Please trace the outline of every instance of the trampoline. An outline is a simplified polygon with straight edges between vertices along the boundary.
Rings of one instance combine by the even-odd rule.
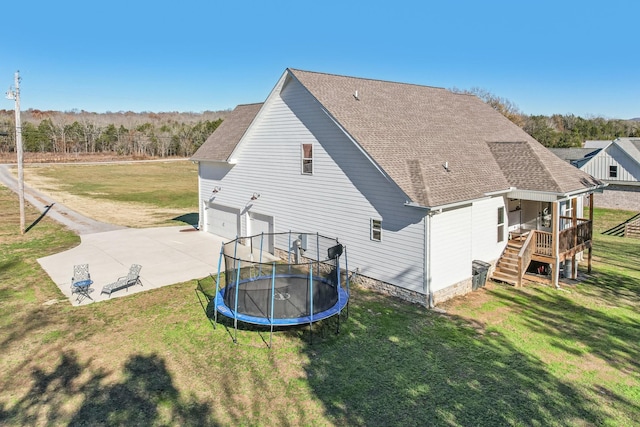
[[[234,342],[237,342],[238,321],[269,327],[272,335],[274,327],[309,324],[338,315],[338,333],[341,311],[348,307],[349,297],[349,283],[346,248],[335,239],[316,234],[287,232],[283,233],[262,233],[258,235],[237,238],[222,245],[217,277],[214,301],[215,310],[214,325],[217,321],[217,313],[234,320]]]

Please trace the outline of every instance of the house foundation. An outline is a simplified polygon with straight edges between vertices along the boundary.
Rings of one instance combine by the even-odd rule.
[[[427,307],[428,305],[428,299],[427,295],[396,286],[382,281],[361,275],[357,275],[352,282],[366,289],[368,289],[381,294],[398,298],[408,302],[418,304]]]

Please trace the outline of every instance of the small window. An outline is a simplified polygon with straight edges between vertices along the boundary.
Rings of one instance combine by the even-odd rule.
[[[497,242],[499,243],[503,241],[504,240],[505,216],[505,211],[504,207],[499,207],[497,213]]]
[[[381,225],[381,220],[371,219],[371,240],[376,241],[381,241],[382,228]]]
[[[609,177],[612,178],[616,178],[618,175],[618,167],[615,165],[611,166],[609,166]]]
[[[302,144],[302,163],[301,167],[302,173],[303,174],[313,175],[313,144]]]

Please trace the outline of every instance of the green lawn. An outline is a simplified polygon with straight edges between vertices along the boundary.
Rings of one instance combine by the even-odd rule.
[[[276,332],[272,350],[265,347],[268,331],[239,330],[238,345],[232,344],[233,329],[223,321],[214,331],[195,294],[196,280],[101,303],[72,308],[34,260],[78,244],[79,239],[45,217],[23,237],[18,234],[18,202],[14,194],[0,186],[0,425],[131,425],[306,426],[547,425],[640,425],[640,241],[595,234],[594,273],[580,284],[564,286],[562,291],[535,284],[520,288],[490,283],[483,289],[447,305],[447,315],[354,288],[348,319],[342,322],[340,335],[333,334],[333,320],[317,326],[311,346],[307,327]],[[601,231],[600,217],[614,222],[627,219],[624,212],[597,210],[596,223]],[[27,225],[38,219],[37,211],[27,208]]]
[[[38,174],[48,178],[59,184],[60,189],[75,195],[118,202],[131,202],[147,204],[159,208],[197,208],[197,177],[198,169],[192,162],[184,161],[172,161],[170,162],[155,162],[131,164],[127,163],[116,164],[78,165],[55,165],[44,168],[40,167],[30,168],[26,174]],[[131,178],[135,173],[135,179]]]

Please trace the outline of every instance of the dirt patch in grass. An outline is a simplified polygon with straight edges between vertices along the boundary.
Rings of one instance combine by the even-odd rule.
[[[496,305],[495,297],[492,291],[501,286],[507,286],[497,284],[489,280],[484,287],[476,291],[452,299],[441,304],[441,308],[445,309],[448,314],[461,317],[475,325],[476,329],[483,332],[487,325],[496,325],[504,322],[513,309],[505,305]]]

